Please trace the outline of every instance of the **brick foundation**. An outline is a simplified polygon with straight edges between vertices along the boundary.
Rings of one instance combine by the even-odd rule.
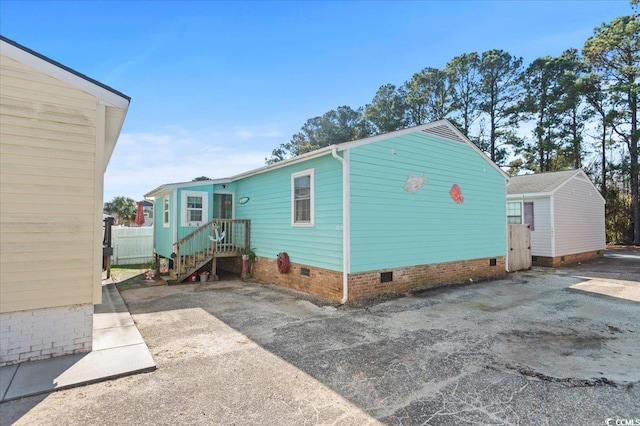
[[[34,310],[4,313],[0,314],[0,366],[10,365],[30,361],[40,360],[62,355],[90,352],[92,348],[93,318],[94,308],[92,304],[87,304]]]
[[[592,251],[586,252],[553,257],[541,256],[532,256],[532,264],[536,266],[555,267],[561,266],[593,259],[604,256],[604,250],[598,250],[596,251]]]
[[[253,272],[252,276],[256,279],[265,282],[291,288],[313,294],[335,301],[340,301],[342,297],[342,272],[335,271],[293,263],[291,263],[290,271],[286,274],[279,273],[275,257],[272,259],[269,258],[259,257],[253,266]],[[302,275],[302,269],[306,269],[309,273],[309,276]]]
[[[387,269],[350,274],[349,285],[349,301],[363,297],[393,292],[404,292],[412,289],[423,288],[449,283],[465,281],[485,277],[505,274],[505,257],[497,257],[495,261],[495,265],[491,266],[490,258],[486,258],[426,265],[421,265],[401,268]],[[381,273],[392,272],[392,281],[386,282],[381,282]]]
[[[436,264],[362,272],[349,275],[349,302],[364,297],[377,295],[385,293],[402,292],[418,288],[423,288],[448,283],[464,281],[485,277],[500,275],[505,273],[505,257],[496,257],[495,265],[491,266],[491,258],[486,258]],[[253,269],[253,277],[261,281],[295,289],[327,298],[334,301],[340,301],[342,297],[342,273],[300,264],[291,264],[291,270],[286,274],[279,274],[275,259],[259,258]],[[392,272],[392,281],[381,283],[381,273]],[[303,269],[308,270],[309,276],[301,275]]]

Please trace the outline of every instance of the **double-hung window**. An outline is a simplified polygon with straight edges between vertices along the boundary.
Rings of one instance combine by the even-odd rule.
[[[163,227],[169,227],[170,225],[170,215],[169,211],[170,207],[170,203],[169,196],[165,196],[163,199]]]
[[[292,226],[314,226],[314,170],[311,169],[292,174],[291,186],[292,200]]]
[[[522,204],[519,202],[507,202],[507,224],[522,224]]]
[[[207,221],[208,207],[208,196],[207,192],[201,191],[182,191],[182,211],[181,220],[182,226],[192,227],[196,227],[201,225]]]

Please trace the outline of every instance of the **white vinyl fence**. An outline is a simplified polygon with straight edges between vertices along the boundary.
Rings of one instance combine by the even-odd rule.
[[[112,265],[121,265],[140,264],[147,263],[153,260],[153,227],[134,227],[114,226],[112,229],[112,244],[113,248]]]

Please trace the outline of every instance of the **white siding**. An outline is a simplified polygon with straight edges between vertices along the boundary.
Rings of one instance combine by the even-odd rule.
[[[556,190],[553,195],[556,251],[554,256],[559,256],[605,249],[605,227],[604,202],[592,184],[581,175],[577,175]]]
[[[96,129],[98,102],[97,98],[3,55],[0,59],[0,186],[0,313],[60,306],[92,304],[96,278],[95,267],[100,261],[96,256],[100,251],[102,213],[98,208],[102,203],[102,181],[96,177],[102,174],[103,146],[97,147]]]
[[[534,229],[531,233],[531,252],[532,256],[552,256],[552,244],[553,232],[551,218],[551,204],[549,198],[530,198],[523,200],[526,202],[533,202],[534,206]]]

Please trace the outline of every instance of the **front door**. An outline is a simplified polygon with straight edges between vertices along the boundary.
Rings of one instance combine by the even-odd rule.
[[[214,196],[218,215],[217,218],[222,219],[233,219],[233,194],[225,193],[216,193]],[[219,248],[229,248],[233,242],[233,228],[232,224],[222,220],[219,224],[219,234],[224,236],[223,240],[217,243]]]
[[[233,219],[233,194],[216,194],[216,197],[218,197],[219,211],[219,218],[224,219]]]

